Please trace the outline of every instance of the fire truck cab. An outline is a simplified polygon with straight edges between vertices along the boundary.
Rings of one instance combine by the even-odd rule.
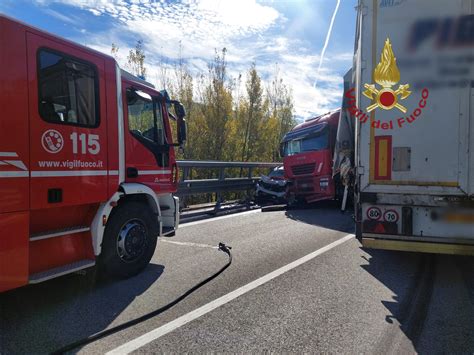
[[[170,100],[166,92],[159,92],[151,84],[120,69],[114,58],[91,49],[65,40],[0,15],[0,292],[31,283],[36,283],[96,265],[99,271],[113,277],[128,277],[141,271],[149,262],[155,250],[157,237],[175,232],[179,222],[179,200],[171,194],[177,190],[178,171],[175,159],[174,146],[182,145],[186,139],[185,112],[180,102]],[[173,143],[169,118],[177,119],[178,143]]]

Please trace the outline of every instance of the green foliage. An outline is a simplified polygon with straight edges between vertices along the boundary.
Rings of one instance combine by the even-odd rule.
[[[158,81],[165,85],[170,96],[182,102],[187,112],[186,119],[188,127],[188,139],[184,153],[178,153],[178,159],[199,160],[250,161],[279,161],[279,145],[282,138],[294,125],[292,92],[281,77],[277,65],[272,79],[265,86],[258,73],[256,64],[253,63],[244,75],[239,74],[237,78],[229,78],[226,58],[227,50],[216,51],[213,60],[209,63],[207,72],[197,75],[193,75],[182,58],[182,48],[180,43],[179,50],[180,56],[173,68],[162,63],[156,70],[159,74]],[[129,68],[135,74],[142,75],[146,74],[144,49],[142,41],[137,41],[135,49],[131,50],[127,58]],[[215,177],[213,171],[192,171],[193,179]],[[237,169],[228,171],[228,175],[247,174]],[[177,137],[175,123],[172,121],[173,137]],[[116,55],[118,48],[114,43],[111,54]]]
[[[128,68],[131,72],[133,74],[142,78],[146,78],[146,69],[144,63],[146,57],[144,51],[143,44],[143,40],[137,40],[135,48],[130,50],[127,59]],[[114,55],[114,43],[112,46],[112,52]],[[115,46],[117,52],[119,48]]]

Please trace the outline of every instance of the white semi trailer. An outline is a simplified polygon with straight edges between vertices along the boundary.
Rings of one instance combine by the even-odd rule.
[[[474,0],[359,0],[355,47],[351,82],[344,94],[345,109],[354,121],[355,136],[352,174],[354,183],[357,235],[364,247],[398,250],[458,254],[474,254],[474,11]]]

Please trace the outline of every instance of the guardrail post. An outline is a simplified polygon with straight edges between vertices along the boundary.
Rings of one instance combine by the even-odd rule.
[[[187,180],[189,176],[189,169],[188,167],[184,167],[183,169],[183,173],[181,177],[181,181]]]
[[[251,190],[246,190],[246,201],[247,209],[250,209],[251,205]],[[248,179],[253,181],[253,167],[249,167],[248,170]]]
[[[215,204],[214,212],[216,213],[220,210],[222,201],[222,194],[220,191],[216,193],[216,206]],[[221,167],[219,170],[219,181],[224,181],[225,179],[225,167]]]
[[[182,170],[182,175],[180,181],[183,181],[188,180],[189,176],[189,167],[183,167]],[[187,206],[186,203],[188,198],[186,197],[188,196],[182,196],[181,199],[180,204],[182,207],[186,207]]]

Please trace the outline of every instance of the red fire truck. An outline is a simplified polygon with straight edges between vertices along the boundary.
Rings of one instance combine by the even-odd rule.
[[[288,202],[298,201],[308,203],[335,198],[337,194],[342,194],[342,186],[338,183],[337,178],[333,180],[333,159],[336,136],[340,113],[340,109],[308,120],[296,126],[289,132],[284,137],[281,144],[281,154],[284,158],[283,159],[285,174],[289,180],[288,191]]]
[[[0,184],[0,292],[31,283],[36,283],[96,265],[101,273],[114,277],[128,277],[141,271],[149,262],[154,252],[158,236],[174,233],[179,223],[179,200],[171,194],[177,190],[178,171],[175,159],[174,146],[185,144],[186,132],[183,107],[179,102],[170,100],[166,92],[159,92],[150,84],[120,69],[112,57],[54,36],[4,16],[0,15]],[[177,119],[178,143],[173,143],[169,118]]]

